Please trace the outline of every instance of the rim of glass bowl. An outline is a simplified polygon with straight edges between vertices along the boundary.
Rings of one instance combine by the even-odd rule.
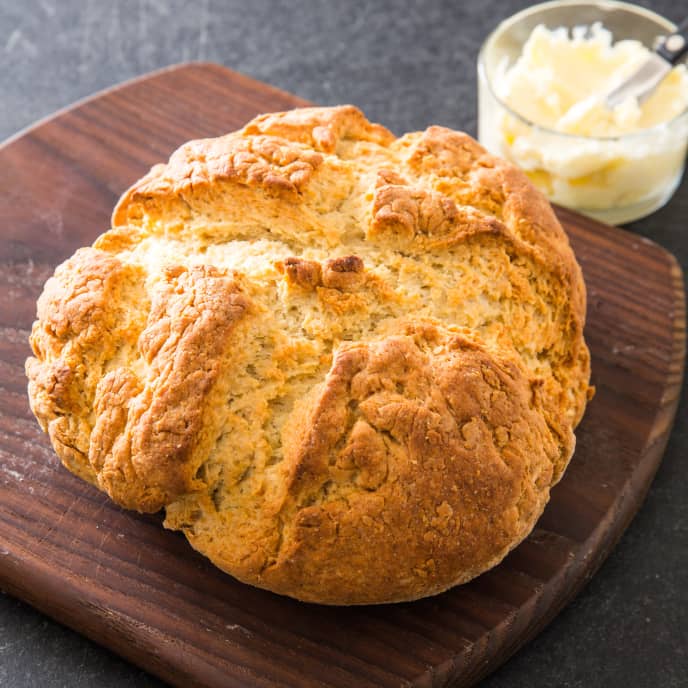
[[[688,118],[688,107],[671,119],[649,128],[614,136],[586,136],[559,131],[533,122],[513,109],[498,96],[488,75],[485,62],[485,54],[496,37],[520,21],[543,10],[557,7],[583,5],[603,9],[621,9],[648,19],[663,27],[669,32],[675,31],[677,27],[673,22],[652,11],[636,5],[615,0],[601,0],[597,2],[581,2],[581,0],[555,0],[531,6],[503,20],[485,39],[480,49],[478,57],[478,72],[479,80],[485,83],[493,99],[509,114],[527,126],[545,134],[573,140],[610,142],[644,138],[669,130],[678,122]]]

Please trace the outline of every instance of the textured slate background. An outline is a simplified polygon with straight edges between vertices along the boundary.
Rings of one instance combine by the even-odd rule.
[[[531,4],[517,0],[476,0],[436,2],[380,0],[270,2],[129,0],[0,0],[0,140],[68,103],[111,85],[168,64],[189,60],[213,60],[322,104],[355,103],[369,115],[399,133],[437,123],[476,133],[475,62],[482,38],[504,17]],[[688,424],[684,401],[662,465],[645,504],[614,553],[580,596],[534,641],[483,684],[489,688],[622,686],[629,688],[688,686]],[[0,592],[0,687],[68,686],[72,688],[159,687],[164,684],[17,601]],[[686,181],[668,207],[631,227],[675,252],[685,270],[688,266],[688,185]],[[687,0],[654,0],[640,3],[677,21],[688,13]]]

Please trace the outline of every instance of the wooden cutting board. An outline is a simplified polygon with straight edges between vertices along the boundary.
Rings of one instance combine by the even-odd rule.
[[[303,105],[304,101],[215,65],[193,64],[158,72],[85,101],[42,122],[0,148],[0,586],[176,686],[191,686],[468,686],[494,669],[546,624],[595,572],[638,509],[662,456],[675,414],[683,372],[685,313],[682,273],[674,257],[652,242],[562,210],[560,214],[581,263],[588,286],[587,340],[591,349],[596,394],[578,431],[578,448],[563,481],[553,490],[550,504],[531,536],[496,568],[471,583],[416,603],[359,608],[328,608],[304,604],[242,585],[213,567],[177,534],[162,530],[160,519],[126,512],[63,469],[29,411],[23,367],[36,298],[56,265],[107,228],[111,209],[121,191],[187,139],[217,135],[239,127],[257,113]]]

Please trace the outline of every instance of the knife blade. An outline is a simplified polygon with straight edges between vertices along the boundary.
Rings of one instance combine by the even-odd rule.
[[[656,50],[647,57],[632,73],[605,96],[605,102],[608,108],[612,109],[629,98],[635,98],[639,104],[643,103],[654,91],[661,82],[688,51],[688,17],[679,26],[675,32],[662,40]]]
[[[673,68],[674,66],[656,53],[651,53],[640,65],[635,71],[607,94],[605,100],[607,107],[612,109],[628,99],[635,98],[640,105],[644,102]]]

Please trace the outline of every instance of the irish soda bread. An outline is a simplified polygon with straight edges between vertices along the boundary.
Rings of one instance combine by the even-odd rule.
[[[65,465],[124,507],[149,513],[165,508],[167,527],[183,531],[194,547],[239,580],[304,600],[338,605],[412,600],[469,580],[499,562],[532,528],[573,453],[574,435],[588,396],[589,356],[582,336],[586,296],[580,270],[550,206],[519,171],[490,155],[468,136],[439,126],[398,138],[351,106],[307,109],[260,116],[236,134],[187,143],[128,190],[115,208],[112,229],[58,267],[40,298],[31,340],[35,357],[27,361],[31,407]]]

